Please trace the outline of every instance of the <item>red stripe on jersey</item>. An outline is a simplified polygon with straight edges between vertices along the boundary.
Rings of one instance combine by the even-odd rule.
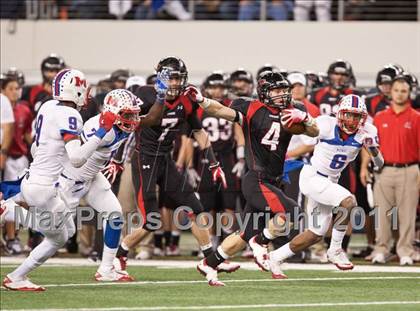
[[[140,154],[138,154],[138,160],[137,158],[138,163],[139,173],[138,171],[140,182],[140,187],[138,191],[137,201],[138,205],[138,207],[142,215],[143,221],[143,225],[146,224],[146,212],[144,204],[143,191],[143,182],[142,178],[141,169]]]
[[[198,119],[202,121],[203,117],[204,110],[200,107],[197,109],[197,117],[200,118]]]
[[[265,105],[260,102],[256,100],[250,103],[247,111],[246,120],[248,128],[247,133],[249,145],[248,150],[249,148],[252,158],[252,162],[255,167],[255,158],[252,145],[251,134],[250,136],[251,128],[251,120],[257,111]],[[251,168],[254,169],[254,167]]]
[[[259,186],[260,184],[260,189],[270,209],[273,213],[285,213],[285,209],[283,205],[280,201],[277,195],[266,186],[262,183],[260,181]]]
[[[315,93],[315,100],[314,105],[315,103],[318,107],[319,106],[323,97],[329,92],[330,88],[328,86],[321,89]]]
[[[66,133],[65,134],[64,132],[63,137],[64,142],[67,142],[74,139],[78,139],[79,136],[74,134]]]
[[[188,96],[182,95],[181,96],[181,101],[186,111],[187,116],[188,116],[192,113],[193,109],[193,105],[191,101]]]

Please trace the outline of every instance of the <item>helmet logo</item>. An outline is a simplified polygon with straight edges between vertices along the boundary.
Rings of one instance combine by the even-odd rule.
[[[76,87],[80,87],[81,86],[87,87],[87,84],[86,79],[82,79],[78,76],[75,76],[75,83]]]

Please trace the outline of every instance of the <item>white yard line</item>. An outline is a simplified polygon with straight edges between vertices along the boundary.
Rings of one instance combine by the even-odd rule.
[[[195,268],[198,262],[193,260],[133,260],[129,260],[129,267],[133,266],[156,267],[164,269],[168,269]],[[382,272],[411,273],[420,273],[420,267],[416,266],[396,266],[374,265],[356,265],[352,272],[360,272],[364,273],[369,272]],[[43,265],[52,267],[56,266],[63,267],[86,266],[98,266],[98,263],[95,263],[83,258],[51,258]],[[303,270],[332,271],[337,271],[336,267],[331,264],[304,264],[286,263],[283,268],[286,270]],[[0,263],[1,267],[14,267],[21,263],[26,258],[22,257],[0,257]],[[241,269],[250,270],[259,270],[259,269],[254,262],[240,262]]]
[[[291,308],[314,307],[334,307],[334,308],[342,306],[358,306],[381,305],[411,305],[420,304],[420,301],[371,301],[367,302],[353,302],[331,303],[313,303],[291,304],[266,304],[244,305],[227,305],[195,306],[167,306],[145,307],[124,307],[102,308],[86,308],[52,309],[5,309],[2,311],[65,311],[69,310],[86,311],[142,311],[169,310],[205,310],[238,309],[254,309],[277,308]]]
[[[376,280],[420,280],[420,276],[372,276],[370,277],[346,277],[306,278],[295,278],[278,280],[269,278],[265,279],[236,279],[220,280],[226,283],[245,283],[268,282],[276,282],[280,283],[289,282],[316,281],[316,282],[323,281],[353,281]],[[78,283],[56,284],[43,284],[43,286],[47,288],[60,287],[87,287],[110,286],[122,286],[145,285],[178,285],[201,284],[207,284],[207,281],[203,280],[168,280],[166,281],[145,281],[123,282],[116,282],[114,283],[110,282]]]

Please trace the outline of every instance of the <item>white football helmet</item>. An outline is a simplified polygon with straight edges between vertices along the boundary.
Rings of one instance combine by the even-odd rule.
[[[338,124],[341,129],[346,133],[350,135],[358,131],[364,124],[368,115],[367,110],[364,99],[359,96],[352,94],[344,96],[340,101],[337,114]]]
[[[54,78],[52,84],[52,93],[54,99],[64,101],[68,101],[72,102],[76,105],[79,110],[88,103],[88,95],[90,88],[86,80],[85,75],[81,71],[73,69],[62,69]]]
[[[140,123],[140,118],[141,106],[142,102],[139,98],[129,91],[125,89],[116,89],[111,91],[105,96],[104,100],[103,111],[108,111],[113,113],[117,116],[115,124],[122,130],[126,132],[134,132]]]

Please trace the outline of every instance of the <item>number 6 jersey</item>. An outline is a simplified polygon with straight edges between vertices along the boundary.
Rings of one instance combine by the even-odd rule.
[[[320,133],[318,138],[318,142],[315,147],[313,156],[311,159],[311,165],[316,169],[319,174],[331,178],[335,183],[339,178],[341,173],[347,165],[355,159],[363,145],[363,140],[367,137],[371,138],[372,140],[371,146],[378,146],[377,130],[375,126],[369,123],[367,123],[354,134],[348,136],[346,140],[341,139],[340,132],[336,117],[324,115],[316,119]]]
[[[64,136],[69,135],[78,136],[82,130],[83,122],[80,114],[76,109],[66,106],[61,105],[59,101],[55,100],[49,100],[42,105],[38,113],[35,125],[35,135],[31,150],[33,161],[30,166],[30,174],[47,177],[53,180],[57,179],[63,168],[63,163],[69,161],[65,147]]]

